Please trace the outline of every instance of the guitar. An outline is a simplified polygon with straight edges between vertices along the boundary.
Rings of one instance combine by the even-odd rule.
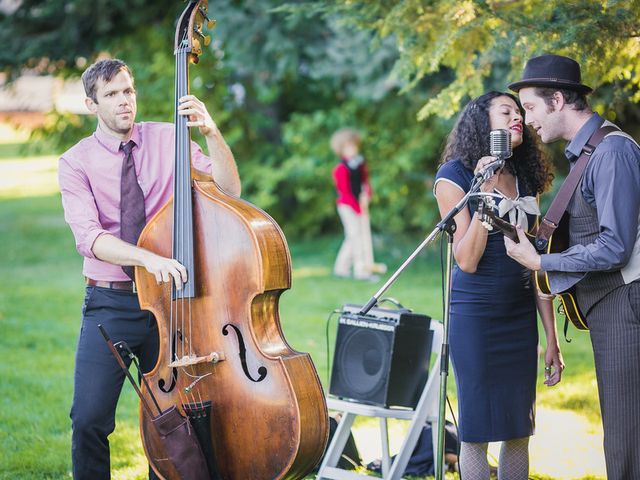
[[[493,230],[495,228],[513,241],[519,244],[519,238],[517,234],[516,227],[507,221],[495,214],[496,204],[494,200],[491,196],[481,197],[480,195],[477,210],[478,218],[483,225],[489,230]],[[536,236],[526,232],[528,238],[533,245]]]
[[[495,203],[491,197],[486,197],[490,200],[480,199],[477,210],[479,220],[490,230],[494,228],[500,231],[506,236],[518,244],[519,240],[515,226],[499,217],[495,213],[493,207]],[[586,319],[580,310],[576,300],[575,285],[557,295],[560,299],[560,304],[558,311],[579,330],[588,330]],[[557,253],[568,249],[568,230],[569,218],[566,212],[549,241],[545,253]],[[547,272],[541,271],[535,271],[534,276],[537,288],[544,294],[551,295],[550,283]],[[528,239],[534,244],[535,236],[527,232]]]

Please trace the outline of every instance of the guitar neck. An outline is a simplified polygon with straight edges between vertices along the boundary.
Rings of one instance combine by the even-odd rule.
[[[520,242],[519,241],[516,229],[512,224],[496,216],[492,220],[492,224],[507,237],[516,242]]]
[[[485,222],[494,227],[504,235],[513,241],[517,243],[520,241],[517,233],[516,227],[507,221],[501,218],[495,214],[491,207],[489,207],[481,200],[478,205],[477,214],[481,222]],[[532,243],[534,238],[527,233],[527,236]]]

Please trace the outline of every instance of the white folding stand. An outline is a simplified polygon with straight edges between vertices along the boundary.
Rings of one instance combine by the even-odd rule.
[[[371,477],[369,475],[356,473],[352,471],[338,469],[337,465],[349,436],[353,422],[357,416],[378,417],[380,421],[380,428],[382,451],[382,466],[383,480],[400,480],[423,428],[429,422],[432,426],[432,433],[433,451],[437,452],[438,430],[437,426],[438,416],[438,396],[441,349],[443,338],[443,326],[439,321],[431,319],[430,327],[433,332],[432,347],[431,352],[435,353],[436,357],[419,400],[414,410],[386,408],[331,398],[327,398],[327,405],[329,409],[343,412],[342,418],[338,425],[332,440],[328,447],[318,472],[317,479],[358,480]],[[392,418],[412,421],[399,453],[392,462],[389,451],[387,419]]]

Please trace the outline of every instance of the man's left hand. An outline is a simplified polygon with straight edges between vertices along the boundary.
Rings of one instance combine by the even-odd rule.
[[[187,127],[198,127],[200,131],[205,137],[216,131],[217,127],[211,116],[210,116],[204,103],[196,97],[192,95],[187,95],[179,98],[178,114],[187,116]]]
[[[519,240],[519,243],[514,242],[505,235],[504,240],[507,255],[531,270],[536,271],[541,270],[541,264],[540,256],[532,245],[521,227],[517,226],[516,228]]]

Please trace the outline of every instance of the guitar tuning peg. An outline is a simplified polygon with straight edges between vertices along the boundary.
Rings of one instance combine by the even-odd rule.
[[[493,229],[493,225],[486,221],[482,221],[481,223],[484,228],[489,231],[492,231]]]
[[[205,46],[205,47],[210,45],[211,41],[211,36],[207,35],[208,36],[204,36],[203,42]]]

